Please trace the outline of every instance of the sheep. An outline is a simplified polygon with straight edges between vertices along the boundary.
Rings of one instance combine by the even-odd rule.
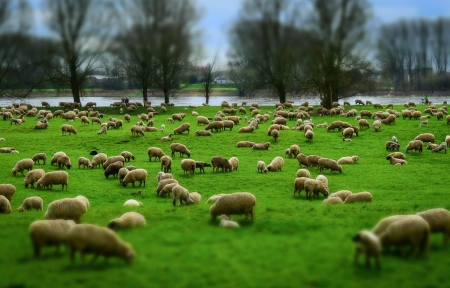
[[[19,172],[24,176],[23,170],[27,170],[29,171],[32,170],[34,165],[34,161],[33,160],[29,158],[25,158],[16,162],[16,163],[12,170],[12,173],[15,177],[18,171]]]
[[[294,181],[294,197],[295,199],[295,195],[298,191],[299,197],[300,197],[301,190],[302,192],[304,188],[304,184],[306,180],[311,179],[307,177],[297,177]]]
[[[341,157],[337,162],[337,164],[355,164],[359,159],[360,158],[356,155],[351,156]]]
[[[309,170],[305,169],[298,169],[296,173],[296,177],[298,178],[299,177],[303,177],[310,178],[311,175],[310,174]]]
[[[128,151],[124,151],[119,154],[123,157],[124,157],[126,163],[128,159],[128,162],[130,162],[130,159],[135,160],[135,156],[130,152]]]
[[[360,192],[358,193],[353,193],[348,196],[345,200],[344,203],[349,204],[349,203],[362,202],[372,202],[372,196],[370,192]]]
[[[254,213],[253,209],[256,204],[256,197],[252,194],[248,192],[237,192],[230,194],[226,194],[220,197],[210,208],[210,214],[213,220],[218,216],[224,214],[228,216],[233,215],[240,215],[245,214],[246,218],[244,219],[247,220],[249,215],[253,221],[254,217]]]
[[[169,134],[169,135],[162,137],[161,140],[163,142],[168,142],[173,140],[172,138],[172,134]]]
[[[261,160],[257,162],[257,168],[258,172],[263,173],[267,173],[268,171],[266,164],[265,165],[264,161],[261,161]]]
[[[395,149],[399,150],[400,146],[401,145],[397,142],[389,141],[387,141],[385,145],[386,150],[395,150]]]
[[[79,157],[77,163],[78,161],[78,168],[79,170],[82,164],[84,169],[85,168],[87,167],[90,168],[94,167],[91,165],[93,164],[91,164],[89,159],[85,157]]]
[[[124,167],[124,163],[120,161],[117,161],[111,164],[105,169],[104,174],[107,180],[109,177],[109,175],[113,175],[114,178],[116,178],[120,169]]]
[[[62,135],[66,135],[67,131],[68,132],[70,136],[72,133],[76,135],[77,135],[78,132],[72,125],[68,124],[63,124],[61,128],[62,132]]]
[[[373,126],[375,132],[379,132],[380,131],[382,122],[380,120],[376,120],[374,121],[372,126]]]
[[[113,256],[123,258],[127,263],[131,263],[135,254],[131,246],[127,243],[122,241],[116,233],[110,229],[90,224],[79,224],[81,225],[76,225],[70,228],[67,233],[67,240],[71,249],[70,257],[73,264],[75,258],[75,254],[78,250],[80,252],[82,261],[86,264],[85,259],[85,253],[92,253],[95,255],[93,259],[94,261],[98,255],[102,255],[106,258]]]
[[[187,155],[187,157],[190,157],[191,153],[190,152],[185,145],[184,145],[180,143],[172,143],[170,146],[172,153],[172,157],[175,157],[175,153],[178,152],[180,153],[180,157],[182,157],[182,153],[183,154]]]
[[[276,156],[267,167],[267,170],[270,171],[274,172],[281,171],[282,168],[284,164],[284,161],[282,157]]]
[[[26,198],[18,209],[19,212],[27,211],[31,211],[32,209],[39,210],[43,210],[43,200],[41,197],[35,196],[31,196],[33,197],[28,197]]]
[[[411,140],[406,147],[406,152],[410,151],[411,150],[416,150],[420,153],[422,152],[423,146],[423,142],[420,140]]]
[[[69,229],[77,224],[72,220],[55,219],[53,220],[41,220],[35,221],[30,225],[29,230],[31,240],[33,245],[34,253],[35,257],[40,257],[42,246],[57,246],[58,249],[60,244],[66,244],[67,240],[66,236]]]
[[[144,136],[144,132],[141,128],[141,127],[137,125],[133,125],[130,129],[130,131],[132,134],[132,136],[138,136],[136,135],[141,134],[143,136]]]
[[[124,229],[136,227],[141,226],[146,226],[146,222],[144,216],[136,212],[127,212],[123,214],[118,218],[111,220],[108,224],[108,228],[112,230]]]
[[[137,169],[135,170],[129,171],[129,172],[122,181],[122,184],[125,188],[130,181],[132,183],[132,187],[136,187],[135,186],[134,182],[139,181],[139,187],[141,187],[143,181],[144,186],[145,188],[145,184],[147,177],[147,171],[144,169]]]
[[[422,133],[424,134],[420,134],[413,139],[416,140],[421,140],[423,142],[429,142],[434,143],[435,141],[435,136],[433,134],[429,133]]]
[[[442,142],[439,146],[434,149],[432,149],[432,152],[439,152],[443,150],[444,150],[446,154],[447,150],[447,144],[446,142]]]
[[[213,167],[213,173],[216,172],[218,172],[219,168],[222,168],[222,172],[227,172],[227,171],[231,172],[233,170],[233,166],[229,163],[228,159],[225,158],[220,156],[213,156],[211,159],[212,169]]]
[[[49,205],[45,214],[44,219],[45,220],[59,219],[72,220],[76,223],[79,224],[82,216],[87,212],[88,206],[85,201],[77,197],[75,198],[65,198],[53,201]]]
[[[407,165],[407,162],[406,161],[402,159],[398,159],[390,155],[388,155],[385,159],[390,161],[390,164],[397,165]]]
[[[196,130],[196,132],[195,132],[197,136],[212,136],[212,133],[210,131],[204,130]]]
[[[434,143],[428,142],[427,147],[428,150],[436,149],[439,145]]]
[[[218,199],[224,195],[227,195],[225,194],[220,193],[222,194],[217,194],[212,196],[209,198],[208,199],[206,202],[206,204],[215,203]]]
[[[341,132],[343,133],[341,133],[344,138],[350,137],[351,138],[352,138],[354,133],[354,129],[350,127],[346,128]]]
[[[406,159],[406,156],[401,152],[394,152],[387,155],[398,159]]]
[[[44,176],[45,172],[43,169],[36,169],[29,171],[26,175],[26,176],[24,180],[24,185],[27,189],[30,184],[32,189],[33,187],[34,189],[34,183]]]
[[[66,186],[66,192],[68,189],[68,173],[65,171],[52,171],[44,174],[37,182],[37,189],[40,189],[44,187],[47,188],[52,189],[52,186],[61,184],[62,186],[62,190],[64,190],[64,186]]]
[[[225,132],[225,128],[229,128],[231,132],[234,126],[234,121],[230,120],[224,120],[222,121],[223,125],[223,129]]]
[[[180,206],[184,201],[186,205],[188,205],[194,203],[193,199],[191,199],[189,195],[189,191],[185,188],[177,184],[172,189],[172,202],[173,206],[177,206],[176,205],[177,200],[180,200]]]
[[[126,169],[128,168],[122,167],[124,168],[120,168],[117,174],[118,180],[119,178],[119,182],[121,185],[123,180],[130,170]]]
[[[214,129],[216,132],[220,132],[220,131],[224,130],[224,125],[222,121],[213,121],[208,124],[207,125],[204,130],[210,130]]]
[[[416,213],[416,214],[424,219],[429,224],[431,233],[438,232],[442,232],[444,236],[443,240],[443,244],[446,245],[450,238],[450,211],[446,209],[442,208],[435,208],[424,211]]]
[[[355,244],[355,249],[354,262],[357,263],[360,254],[365,254],[365,259],[366,267],[369,268],[370,266],[370,258],[375,258],[376,267],[380,270],[381,266],[380,264],[381,246],[380,239],[373,232],[364,230],[356,234],[352,239]],[[334,199],[339,199],[338,197]]]
[[[331,194],[330,194],[328,198],[337,197],[341,199],[343,201],[345,201],[348,196],[352,194],[352,192],[348,190],[341,190],[336,192],[335,192]]]
[[[147,153],[149,157],[149,162],[151,162],[153,156],[154,158],[155,156],[155,162],[156,160],[157,156],[160,161],[161,157],[165,155],[162,149],[158,147],[150,147],[147,149]]]
[[[361,130],[364,127],[370,128],[370,126],[369,122],[365,119],[360,119],[358,122],[358,124]]]
[[[314,134],[312,130],[307,130],[305,133],[305,138],[310,142],[313,140],[314,136]]]
[[[194,204],[199,204],[201,201],[201,194],[197,192],[190,192],[188,197],[192,199]]]
[[[427,120],[423,121],[420,122],[419,127],[425,126],[428,127],[428,118]]]
[[[315,196],[318,196],[319,194],[320,193],[324,195],[324,197],[327,197],[329,193],[329,190],[324,186],[322,181],[314,179],[306,179],[304,183],[304,187],[306,194],[306,199],[311,199],[311,193],[314,193]]]
[[[257,143],[252,146],[252,150],[268,150],[270,146],[270,142],[265,142],[267,143]]]
[[[232,171],[237,170],[239,165],[239,161],[238,158],[234,157],[232,157],[229,159],[229,163],[230,163],[232,167]]]
[[[249,133],[253,132],[256,128],[253,126],[245,126],[247,127],[243,127],[238,130],[238,133]],[[450,123],[450,120],[449,121]]]
[[[200,172],[204,172],[204,167],[212,167],[211,164],[205,162],[199,161],[195,161],[195,168],[199,168]]]
[[[189,123],[185,123],[180,126],[174,129],[174,134],[181,134],[185,131],[188,131],[189,134],[190,130],[190,125]]]
[[[318,161],[318,165],[320,173],[323,173],[324,169],[330,169],[330,173],[332,173],[334,171],[340,171],[338,172],[342,173],[342,166],[340,166],[337,162],[337,161],[327,158],[320,158]]]
[[[106,160],[103,164],[103,169],[106,170],[109,165],[118,161],[122,162],[124,164],[125,162],[125,158],[122,156],[112,156],[106,159]]]
[[[382,219],[376,224],[372,230],[372,231],[375,235],[379,236],[386,231],[387,227],[392,223],[394,222],[405,218],[409,216],[407,215],[394,215],[392,216],[386,217]]]
[[[88,118],[89,117],[83,116],[81,116],[81,123],[83,123],[83,125],[90,124],[91,124]]]
[[[197,119],[197,121],[198,125],[203,124],[204,124],[208,125],[210,122],[207,117],[202,116],[198,116]]]
[[[320,175],[317,176],[316,179],[317,180],[321,182],[324,187],[328,190],[328,180],[325,176],[320,174]]]
[[[40,164],[40,160],[44,160],[43,161],[44,166],[46,163],[46,154],[44,153],[39,153],[35,154],[32,158],[32,159],[34,162],[35,165],[37,161],[38,164]]]
[[[339,204],[343,203],[343,200],[341,198],[337,197],[329,197],[327,198],[322,201],[322,205]]]
[[[220,227],[231,228],[238,228],[240,227],[238,223],[229,219],[229,217],[223,214],[219,216],[219,220],[220,218],[221,220],[219,224]]]
[[[395,124],[396,116],[392,114],[390,115],[386,118],[380,121],[384,124],[391,125],[391,124]]]
[[[301,168],[303,164],[305,166],[307,167],[310,167],[310,165],[309,161],[308,156],[304,155],[306,154],[300,153],[296,156],[296,160],[297,159],[300,166]]]
[[[128,199],[130,200],[126,200],[123,206],[132,207],[139,207],[144,205],[142,203],[138,201],[133,199]]]
[[[387,248],[392,245],[398,246],[404,255],[404,251],[402,246],[409,245],[413,246],[413,251],[410,257],[414,258],[421,248],[428,256],[430,227],[428,223],[422,217],[415,215],[408,215],[401,219],[390,224],[386,229],[379,237],[383,248]]]
[[[106,126],[102,126],[101,128],[97,133],[98,135],[102,134],[106,134],[107,130],[107,127]]]
[[[171,171],[172,158],[166,155],[165,155],[160,158],[161,167],[160,169],[164,171],[166,173],[170,171]]]
[[[59,169],[64,169],[64,165],[65,166],[69,169],[71,168],[71,164],[70,159],[67,155],[63,155],[59,157],[58,156],[57,162]]]
[[[11,147],[1,147],[0,149],[0,153],[13,153],[11,152],[15,151],[15,149]]]
[[[91,162],[91,169],[97,166],[99,167],[105,163],[107,159],[107,155],[104,153],[99,153],[95,155],[94,156]]]
[[[178,182],[176,181],[172,181],[174,182],[170,183],[163,185],[163,186],[157,194],[158,195],[161,197],[165,197],[165,195],[167,195],[171,196],[172,192],[172,188],[176,185],[178,185]],[[172,180],[174,180],[173,178]]]
[[[294,144],[290,146],[289,151],[289,159],[292,156],[297,157],[297,156],[300,152],[300,147],[296,144]]]
[[[12,212],[10,202],[5,196],[1,195],[0,196],[0,213],[9,214]]]
[[[182,168],[185,175],[187,172],[190,174],[196,175],[195,174],[196,163],[195,160],[191,159],[183,159],[180,163],[181,168]]]
[[[12,184],[0,184],[0,195],[1,195],[7,198],[9,202],[12,202],[12,197],[14,194],[16,190],[15,186]]]

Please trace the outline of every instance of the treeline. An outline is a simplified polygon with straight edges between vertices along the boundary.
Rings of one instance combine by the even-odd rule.
[[[297,0],[244,0],[238,16],[230,24],[229,33],[222,36],[228,38],[230,48],[227,68],[217,66],[217,58],[205,65],[197,25],[201,13],[193,0],[145,0],[123,1],[101,0],[43,0],[40,7],[30,7],[26,0],[2,0],[0,7],[0,96],[25,97],[34,89],[71,89],[74,101],[78,103],[85,88],[118,89],[138,89],[142,91],[143,100],[147,102],[147,92],[153,89],[164,92],[164,102],[169,102],[169,97],[186,83],[198,81],[202,82],[207,103],[212,88],[211,84],[220,69],[225,71],[243,97],[263,88],[272,91],[285,103],[287,93],[318,95],[326,107],[341,98],[382,88],[401,90],[445,90],[450,88],[450,79],[447,70],[450,47],[449,19],[440,18],[435,20],[413,19],[382,26],[378,34],[378,45],[367,45],[371,8],[367,0],[315,0],[308,2]],[[30,30],[35,25],[32,10],[45,11],[46,19],[41,31]],[[92,76],[101,73],[105,79],[97,79]]]

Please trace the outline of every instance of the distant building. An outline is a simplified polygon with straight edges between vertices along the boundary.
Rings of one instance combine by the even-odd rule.
[[[219,76],[215,78],[214,81],[215,84],[230,84],[235,83],[228,78],[229,77],[223,76]]]

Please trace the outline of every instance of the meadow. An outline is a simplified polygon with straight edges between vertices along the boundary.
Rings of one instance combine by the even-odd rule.
[[[359,230],[370,229],[382,218],[397,214],[413,214],[427,209],[441,207],[450,209],[449,192],[449,154],[434,153],[424,148],[423,153],[405,152],[406,144],[420,133],[433,133],[440,144],[450,132],[450,126],[434,117],[429,120],[429,127],[419,127],[419,121],[397,118],[395,125],[384,125],[378,133],[371,128],[362,130],[351,142],[343,142],[340,132],[316,128],[313,141],[308,142],[301,131],[282,130],[277,143],[266,133],[271,121],[263,123],[252,133],[237,133],[245,124],[236,125],[232,131],[214,132],[212,137],[198,137],[194,132],[205,127],[198,125],[192,111],[212,118],[221,107],[171,107],[163,114],[158,106],[154,122],[158,132],[132,137],[130,127],[139,121],[136,115],[147,112],[144,107],[130,113],[132,121],[124,124],[123,129],[109,130],[103,135],[97,135],[99,124],[83,125],[79,119],[71,123],[78,131],[77,135],[61,135],[61,125],[67,121],[54,117],[45,131],[32,129],[38,120],[28,116],[22,125],[10,125],[9,121],[0,121],[0,136],[6,139],[0,146],[16,148],[20,154],[1,154],[0,183],[12,183],[17,189],[12,201],[13,213],[0,215],[0,255],[1,287],[183,287],[441,287],[447,285],[450,247],[442,245],[442,234],[432,234],[429,258],[421,254],[413,260],[396,252],[384,252],[381,259],[382,270],[364,268],[362,257],[358,265],[353,262],[354,246],[351,239]],[[58,254],[53,247],[43,248],[41,258],[35,258],[27,229],[33,221],[43,219],[46,208],[52,200],[85,195],[92,205],[80,221],[104,226],[127,211],[137,211],[146,217],[148,226],[116,232],[134,247],[136,256],[131,266],[116,257],[105,262],[102,257],[87,266],[83,265],[78,254],[73,265],[64,246]],[[373,202],[322,206],[323,196],[306,201],[305,192],[293,198],[293,185],[299,165],[295,158],[284,158],[284,167],[280,172],[258,173],[256,164],[259,159],[269,164],[275,156],[281,156],[293,144],[298,144],[305,155],[315,154],[336,160],[344,156],[359,155],[358,164],[343,166],[343,174],[327,170],[323,173],[329,180],[330,193],[345,189],[355,192],[368,191],[373,194]],[[193,160],[209,162],[212,156],[237,157],[240,163],[237,171],[212,173],[212,168],[206,168],[204,173],[185,175],[180,167],[181,156],[174,156],[171,172],[181,185],[202,195],[201,204],[173,207],[171,199],[156,197],[157,176],[161,163],[148,160],[147,149],[154,145],[170,155],[170,142],[160,142],[161,138],[185,122],[191,123],[191,133],[173,135],[173,142],[186,144]],[[43,151],[47,156],[47,163],[34,165],[47,171],[59,170],[50,164],[50,159],[57,151],[64,151],[71,159],[68,190],[62,190],[59,184],[51,190],[24,188],[22,175],[13,176],[11,170],[17,161]],[[137,158],[126,164],[146,169],[149,175],[145,187],[122,187],[114,177],[105,178],[103,169],[77,169],[77,158],[83,156],[91,159],[90,151],[95,149],[112,157],[126,150],[132,152]],[[257,197],[254,221],[245,221],[245,216],[232,216],[242,227],[238,229],[224,229],[211,219],[207,199],[214,194],[249,191]],[[394,135],[399,139],[401,152],[407,155],[407,166],[392,166],[386,158],[385,143]],[[25,198],[38,195],[44,199],[44,210],[19,213],[17,209]],[[254,151],[249,148],[238,148],[234,145],[243,139],[259,143],[270,141],[269,151]],[[357,126],[355,118],[319,116],[312,113],[315,125],[340,119]],[[96,109],[104,114],[103,122],[112,117],[123,119],[118,108],[101,107]],[[166,119],[176,112],[187,113],[182,122],[166,123]],[[143,203],[143,207],[123,207],[123,202],[132,198]],[[313,179],[320,174],[317,167],[308,168]],[[349,108],[376,110],[368,106],[351,106]],[[273,114],[274,106],[260,108]],[[394,110],[401,111],[404,105],[394,105]],[[159,131],[161,124],[165,124],[166,132]],[[296,120],[290,120],[287,125],[292,128]],[[426,107],[419,104],[418,109],[422,112]],[[130,194],[139,190],[143,192],[139,195]],[[51,112],[61,108],[51,107]]]

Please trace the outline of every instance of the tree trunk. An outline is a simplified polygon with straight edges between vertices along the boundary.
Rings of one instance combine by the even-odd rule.
[[[77,73],[75,65],[70,65],[71,80],[70,85],[71,83],[71,88],[74,102],[77,103],[81,103],[80,98],[79,84],[77,80]]]
[[[284,88],[283,89],[279,89],[278,91],[280,103],[285,103],[286,101],[286,92]]]
[[[147,86],[143,87],[142,91],[143,101],[146,102],[148,101],[148,95]]]
[[[209,94],[206,94],[205,96],[206,100],[206,104],[209,104]]]
[[[169,98],[169,91],[168,89],[164,89],[163,91],[164,95],[164,101],[167,105],[170,101]]]
[[[238,89],[238,96],[241,97],[245,97],[245,90],[243,89]]]

